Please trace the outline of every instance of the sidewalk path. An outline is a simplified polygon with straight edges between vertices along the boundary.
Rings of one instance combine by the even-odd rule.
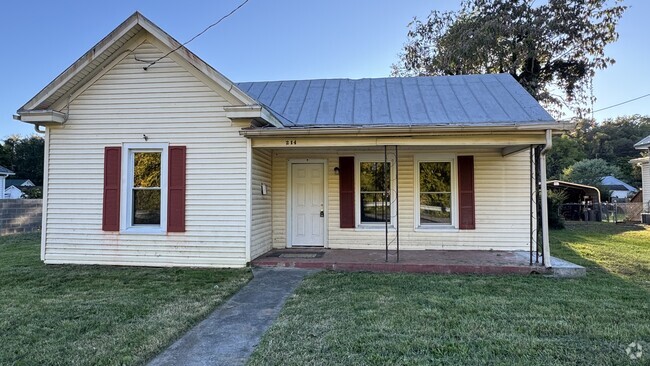
[[[315,272],[310,270],[273,268],[253,268],[254,278],[230,299],[219,307],[206,319],[193,328],[170,347],[152,360],[148,365],[244,365],[265,332],[275,320],[286,300],[297,287],[306,275]]]

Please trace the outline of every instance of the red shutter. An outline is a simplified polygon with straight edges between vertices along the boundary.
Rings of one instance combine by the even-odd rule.
[[[186,180],[186,146],[170,146],[168,162],[169,167],[168,178],[168,196],[167,219],[167,232],[185,232],[185,202]]]
[[[103,202],[103,207],[102,230],[107,231],[119,231],[120,221],[120,195],[121,173],[121,147],[105,147],[104,158],[104,179]]]
[[[355,228],[355,207],[354,166],[354,157],[339,157],[339,187],[340,209],[340,228]]]
[[[458,162],[459,209],[459,229],[475,229],[475,202],[474,179],[474,156],[458,156],[457,160]]]

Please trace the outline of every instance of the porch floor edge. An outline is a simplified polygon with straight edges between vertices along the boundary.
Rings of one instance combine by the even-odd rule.
[[[389,252],[389,260],[385,262],[385,250],[305,248],[293,248],[289,249],[274,249],[250,262],[253,267],[276,267],[358,272],[365,271],[371,272],[461,274],[486,274],[497,275],[512,274],[523,275],[536,274],[564,278],[582,277],[587,273],[585,268],[562,259],[551,257],[552,268],[547,268],[538,263],[529,264],[529,253],[518,251],[490,251],[426,250],[406,250],[400,251],[400,261],[396,263],[396,255],[394,250]]]

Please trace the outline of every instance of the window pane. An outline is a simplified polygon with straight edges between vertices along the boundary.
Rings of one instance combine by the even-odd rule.
[[[451,192],[451,162],[420,162],[420,192]]]
[[[420,194],[420,224],[451,224],[451,193],[440,193],[438,194]]]
[[[160,225],[161,190],[157,189],[142,190],[134,189],[133,192],[133,225]]]
[[[363,192],[385,192],[385,181],[388,180],[388,184],[390,189],[390,176],[386,177],[384,174],[384,162],[360,162],[360,190]],[[386,163],[386,170],[390,171],[390,163]]]
[[[161,187],[161,152],[136,152],[134,155],[134,187]]]
[[[361,193],[361,223],[367,223],[384,222],[390,220],[390,195],[387,203],[385,208],[384,204],[385,193]]]

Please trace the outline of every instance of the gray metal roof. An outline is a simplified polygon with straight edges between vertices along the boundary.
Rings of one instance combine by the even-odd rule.
[[[635,148],[650,148],[650,135],[649,135],[634,145]]]
[[[402,77],[363,79],[328,79],[237,83],[240,89],[267,107],[287,126],[361,126],[456,125],[460,126],[529,124],[555,122],[545,109],[509,74],[490,74],[486,75],[470,75],[423,77]]]
[[[626,183],[615,177],[611,176],[605,176],[601,178],[601,184],[611,189],[612,190],[624,190],[636,192],[637,190],[636,188]],[[622,189],[618,188],[622,187]]]
[[[0,166],[0,174],[6,175],[13,174],[15,173],[10,170],[2,166]]]

